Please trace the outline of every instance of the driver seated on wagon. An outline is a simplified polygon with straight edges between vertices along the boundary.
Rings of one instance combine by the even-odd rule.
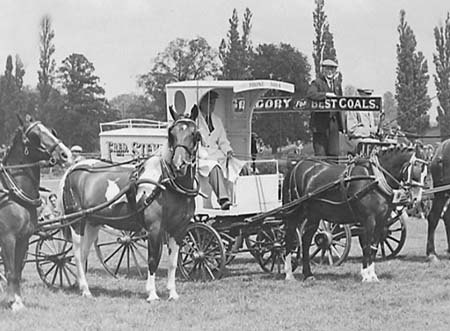
[[[222,210],[229,210],[232,204],[226,181],[234,182],[239,175],[245,163],[233,157],[233,150],[229,141],[223,124],[220,118],[214,112],[216,99],[220,96],[215,91],[210,91],[202,97],[199,103],[198,129],[202,137],[202,143],[199,149],[199,172],[200,176],[206,177],[216,196],[219,204]]]

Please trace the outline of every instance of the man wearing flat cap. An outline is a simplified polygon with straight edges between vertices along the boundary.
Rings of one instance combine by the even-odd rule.
[[[230,143],[227,137],[225,129],[220,117],[214,113],[216,100],[219,95],[214,91],[210,91],[201,98],[199,105],[200,112],[198,118],[198,125],[199,131],[202,137],[202,146],[199,150],[199,172],[201,176],[208,177],[209,183],[217,197],[221,209],[225,210],[229,209],[231,205],[231,201],[226,184],[226,180],[233,182],[238,176],[245,163],[233,157],[233,151]]]
[[[310,120],[310,128],[312,132],[314,153],[317,156],[339,156],[339,131],[344,131],[344,121],[341,113],[337,112],[312,112]],[[314,101],[324,101],[328,97],[342,96],[342,86],[337,71],[338,64],[333,59],[324,59],[321,64],[321,72],[316,79],[311,84],[307,93],[307,98]]]

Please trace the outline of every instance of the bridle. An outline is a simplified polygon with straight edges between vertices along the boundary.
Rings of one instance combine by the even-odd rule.
[[[162,167],[167,175],[167,179],[165,180],[169,182],[171,188],[177,192],[189,196],[198,196],[200,187],[199,186],[198,180],[196,177],[197,153],[200,139],[194,136],[194,147],[190,148],[183,144],[176,144],[173,146],[169,146],[169,150],[171,153],[170,165],[162,157],[161,161]],[[188,188],[180,184],[177,180],[179,177],[175,175],[175,171],[173,169],[173,159],[175,152],[177,148],[181,148],[185,150],[188,154],[189,162],[183,161],[183,165],[189,166],[191,180],[193,184],[193,188]],[[170,127],[168,131],[169,135],[169,144],[171,140],[171,132],[173,128],[177,125],[181,123],[190,124],[194,124],[197,128],[197,124],[193,120],[186,118],[182,118],[175,121]],[[198,131],[196,131],[197,136]]]
[[[394,200],[396,199],[395,196],[399,195],[399,191],[406,191],[414,187],[423,188],[426,171],[421,173],[420,181],[416,181],[413,177],[413,169],[416,164],[423,165],[427,166],[428,162],[416,157],[414,152],[409,160],[409,161],[404,163],[400,170],[400,180],[399,180],[382,166],[380,165],[377,154],[373,154],[370,159],[370,163],[372,164],[372,170],[377,178],[381,191],[390,196],[394,194]],[[392,186],[388,184],[386,177],[390,179],[395,183],[396,187],[392,187]]]
[[[13,175],[7,170],[14,169],[19,169],[30,168],[43,165],[42,161],[38,161],[30,163],[11,165],[6,165],[2,162],[9,157],[8,156],[11,151],[11,145],[8,149],[8,152],[4,159],[0,162],[0,178],[3,177],[7,188],[1,191],[1,192],[15,196],[22,202],[27,205],[38,207],[43,203],[39,197],[35,198],[30,197],[27,193],[22,190],[16,182]],[[29,136],[33,131],[36,128],[40,125],[42,126],[41,122],[37,121],[30,124],[24,132],[22,129],[22,139],[24,146],[23,153],[27,158],[30,153],[30,148],[47,156],[48,163],[51,167],[56,164],[56,160],[51,155],[56,148],[62,144],[61,140],[55,138],[55,144],[54,144],[48,148],[40,144],[40,146],[35,146]]]
[[[23,133],[23,141],[25,146],[24,150],[24,154],[27,156],[29,153],[29,148],[31,148],[38,152],[43,153],[41,154],[47,155],[49,163],[52,166],[56,164],[56,159],[53,158],[52,155],[54,151],[57,147],[62,145],[62,141],[54,135],[55,137],[55,143],[48,148],[41,144],[37,146],[33,143],[29,137],[29,135],[35,128],[39,126],[43,126],[40,121],[35,121],[29,125]]]
[[[173,158],[176,150],[177,148],[181,148],[185,150],[187,153],[189,158],[189,162],[184,161],[183,159],[183,163],[188,166],[193,167],[196,165],[197,153],[198,151],[199,141],[198,139],[194,137],[195,141],[194,142],[194,147],[191,149],[187,146],[183,144],[177,144],[173,146],[169,146],[169,150],[170,150],[172,154],[171,163],[173,162]],[[172,124],[168,131],[169,133],[169,138],[171,134],[171,130],[178,124],[182,123],[189,124],[187,125],[192,124],[196,125],[195,121],[192,120],[187,118],[181,118],[183,119],[179,119]],[[196,133],[198,132],[197,130]]]

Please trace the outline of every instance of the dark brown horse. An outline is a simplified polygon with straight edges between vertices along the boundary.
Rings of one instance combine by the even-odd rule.
[[[169,234],[169,254],[168,281],[169,299],[177,300],[178,296],[175,285],[175,273],[179,247],[186,233],[186,229],[194,214],[195,204],[194,198],[198,191],[195,178],[197,150],[200,138],[195,120],[199,112],[194,108],[189,119],[181,117],[171,110],[174,122],[168,130],[168,143],[161,154],[146,160],[136,175],[138,182],[146,179],[155,181],[166,187],[165,191],[152,184],[137,184],[136,195],[127,190],[126,184],[130,182],[131,169],[122,167],[112,167],[95,160],[86,160],[77,164],[66,173],[62,190],[65,213],[70,213],[88,209],[111,200],[123,190],[128,191],[125,196],[109,207],[84,217],[72,230],[73,245],[78,274],[79,286],[83,296],[91,296],[84,269],[90,247],[98,235],[99,226],[106,224],[114,228],[138,231],[145,230],[148,234],[148,272],[147,289],[149,302],[159,299],[155,286],[155,274],[160,261],[164,230]]]
[[[310,265],[309,251],[312,239],[321,219],[340,224],[359,223],[362,230],[359,238],[363,253],[362,269],[361,274],[364,281],[378,281],[374,266],[374,260],[380,237],[386,221],[395,206],[392,200],[401,200],[400,197],[406,197],[410,192],[409,188],[413,182],[412,174],[416,163],[414,147],[398,146],[388,148],[380,151],[369,159],[356,159],[348,165],[339,165],[313,160],[304,160],[299,162],[285,180],[285,203],[303,196],[311,195],[311,197],[287,215],[286,244],[286,251],[291,252],[296,227],[305,220],[305,231],[302,236],[303,275],[305,280],[312,276]],[[293,279],[291,264],[291,254],[287,254],[285,263],[286,279]],[[409,190],[398,190],[403,187]]]
[[[13,141],[0,165],[0,243],[7,282],[7,302],[14,311],[24,307],[20,291],[20,282],[24,257],[27,251],[29,238],[36,230],[37,222],[37,208],[42,203],[39,196],[40,178],[40,161],[47,161],[51,164],[70,162],[72,158],[70,150],[65,146],[61,142],[52,132],[39,122],[34,122],[27,116],[25,123],[21,123],[21,127],[17,129]]]
[[[448,208],[450,200],[450,188],[446,190],[445,189],[435,193],[432,202],[432,206],[429,215],[427,216],[428,224],[428,229],[426,249],[426,254],[429,261],[437,263],[438,259],[435,248],[435,231],[439,221],[442,217],[445,225],[447,241],[447,253],[450,254],[450,209]],[[446,185],[450,185],[450,138],[441,143],[435,151],[430,163],[430,171],[432,176],[433,186],[435,188]]]

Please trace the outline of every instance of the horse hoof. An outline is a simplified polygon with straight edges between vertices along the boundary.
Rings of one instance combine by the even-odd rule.
[[[179,299],[179,295],[177,293],[173,293],[172,295],[171,293],[168,300],[171,301],[178,301]]]
[[[316,279],[315,277],[311,275],[312,276],[308,276],[304,278],[304,282],[307,283],[313,283],[317,280]]]
[[[439,259],[436,255],[432,254],[433,255],[429,255],[427,258],[427,261],[433,264],[439,263]]]
[[[160,300],[159,296],[155,293],[154,294],[150,294],[146,300],[147,302],[152,303],[158,302]]]
[[[294,281],[295,279],[296,278],[292,275],[294,274],[286,274],[285,280],[288,281]]]
[[[11,304],[11,309],[13,312],[17,312],[25,308],[25,307],[22,301],[16,301]]]
[[[90,291],[86,291],[88,292],[82,292],[82,297],[88,298],[92,298],[93,297]]]

